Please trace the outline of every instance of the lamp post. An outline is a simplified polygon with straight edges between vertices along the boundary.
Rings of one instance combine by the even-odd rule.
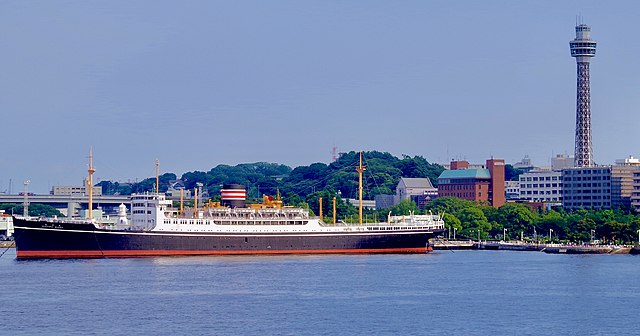
[[[553,230],[554,229],[549,229],[549,240],[551,243],[551,238]]]
[[[456,230],[457,230],[454,226],[453,230],[454,229],[453,241],[454,240],[456,239]]]
[[[590,241],[592,245],[593,243],[595,230],[591,229],[590,231],[591,235],[590,236]]]
[[[638,243],[640,246],[640,230],[638,230]]]
[[[503,241],[507,242],[506,241],[506,233],[507,229],[505,228],[503,228]]]

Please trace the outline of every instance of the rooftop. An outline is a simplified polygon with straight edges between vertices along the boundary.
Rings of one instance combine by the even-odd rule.
[[[406,178],[402,177],[400,182],[404,183],[405,187],[410,188],[434,188],[429,178]]]
[[[438,179],[455,179],[466,178],[487,179],[491,179],[490,174],[488,169],[461,169],[457,170],[446,170],[442,172]]]

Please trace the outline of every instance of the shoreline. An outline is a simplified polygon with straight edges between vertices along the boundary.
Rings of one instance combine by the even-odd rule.
[[[636,255],[640,254],[640,246],[634,246],[598,245],[581,245],[559,244],[544,244],[528,243],[517,241],[468,241],[444,241],[436,241],[433,245],[433,250],[474,250],[529,251],[543,252],[551,254],[629,254]]]

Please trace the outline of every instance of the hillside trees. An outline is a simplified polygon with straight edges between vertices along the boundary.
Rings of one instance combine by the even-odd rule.
[[[54,216],[63,217],[63,214],[56,209],[56,208],[49,205],[41,204],[34,203],[29,206],[28,212],[29,216],[33,216],[54,217]],[[10,214],[22,215],[24,208],[22,204],[17,204],[5,203],[0,205],[0,210],[5,210],[5,213]]]

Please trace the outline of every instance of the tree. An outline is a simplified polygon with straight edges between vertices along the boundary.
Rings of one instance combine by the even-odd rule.
[[[511,165],[506,163],[505,168],[505,180],[508,181],[518,181],[519,175],[523,174],[525,171],[521,169],[515,168]]]
[[[472,237],[472,230],[476,232],[480,231],[480,236],[485,237],[489,233],[491,229],[491,225],[488,221],[484,214],[479,208],[475,207],[471,207],[460,210],[454,214],[460,221],[463,228],[463,233],[468,236]]]
[[[41,204],[34,203],[34,204],[29,205],[29,216],[33,216],[52,217],[56,216],[59,217],[63,217],[63,214],[53,207],[49,205]],[[18,214],[22,215],[24,208],[22,204],[0,204],[0,210],[5,210],[6,213]]]
[[[450,213],[455,214],[464,209],[476,207],[478,205],[471,201],[465,200],[460,199],[455,197],[439,197],[432,201],[427,204],[425,208],[426,210],[430,210],[434,213]]]
[[[515,203],[506,203],[498,209],[501,219],[500,224],[511,232],[515,234],[519,232],[528,232],[532,231],[535,216],[528,205]]]
[[[385,214],[391,213],[391,215],[398,216],[408,215],[413,214],[419,214],[420,210],[417,205],[413,200],[409,199],[405,199],[400,201],[399,203],[388,208],[383,210],[382,211],[381,217],[384,218],[387,216]]]
[[[442,218],[444,220],[446,228],[454,229],[458,231],[461,231],[463,227],[462,226],[461,221],[454,215],[450,213],[445,213]]]
[[[553,230],[556,235],[560,235],[562,237],[566,231],[567,223],[567,215],[564,215],[554,210],[550,210],[542,215],[534,224],[534,228],[536,231],[537,236],[545,237],[549,230]]]

